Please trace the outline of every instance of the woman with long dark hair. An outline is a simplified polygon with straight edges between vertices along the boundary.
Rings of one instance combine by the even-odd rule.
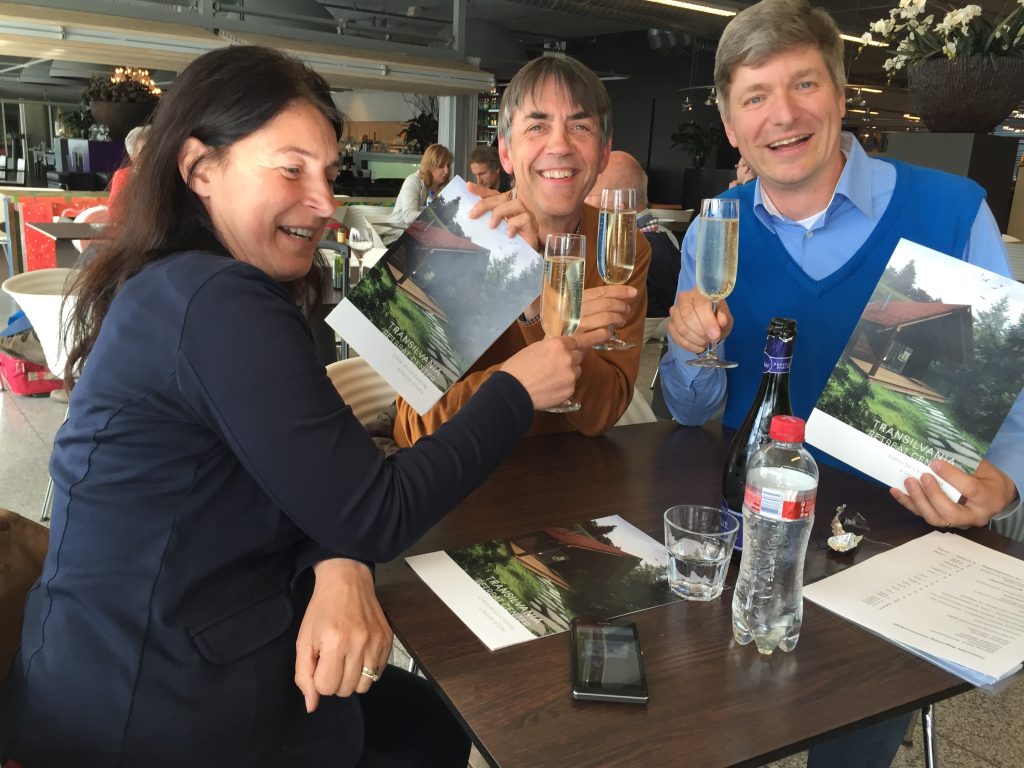
[[[77,282],[68,383],[74,382],[68,420],[58,433],[50,466],[55,486],[50,545],[42,576],[28,597],[21,649],[13,664],[0,711],[0,752],[27,766],[236,766],[465,765],[469,741],[428,684],[386,664],[392,636],[373,593],[371,563],[394,558],[486,477],[530,426],[533,410],[568,397],[579,374],[580,353],[570,339],[533,344],[508,362],[445,429],[388,459],[379,453],[318,364],[309,328],[298,304],[316,304],[324,281],[315,248],[332,213],[340,120],[325,82],[302,64],[270,49],[234,46],[203,55],[183,71],[154,113],[144,157],[125,193],[116,230]]]

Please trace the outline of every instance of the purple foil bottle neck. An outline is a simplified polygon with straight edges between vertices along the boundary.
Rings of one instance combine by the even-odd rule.
[[[769,336],[766,343],[763,360],[763,372],[768,373],[781,374],[790,372],[793,352],[793,339],[784,339],[773,336]]]

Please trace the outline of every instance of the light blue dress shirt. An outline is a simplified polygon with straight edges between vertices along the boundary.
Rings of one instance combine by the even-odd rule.
[[[811,224],[790,220],[779,214],[763,195],[760,180],[754,182],[754,214],[768,229],[776,234],[791,257],[812,279],[823,279],[844,265],[863,245],[886,210],[896,184],[896,170],[891,164],[868,156],[854,136],[844,132],[841,136],[841,146],[846,162],[832,199],[822,214]],[[703,423],[722,405],[726,396],[726,378],[724,370],[701,368],[686,363],[696,355],[669,341],[669,349],[661,363],[661,379],[666,402],[674,419],[682,424],[695,425]],[[1024,397],[1021,393],[985,457],[1013,479],[1019,491],[1024,485]],[[964,259],[970,263],[1004,276],[1012,275],[998,226],[987,204],[983,202],[974,221]],[[698,216],[686,231],[681,249],[681,267],[677,292],[692,290],[696,286],[695,255]],[[720,354],[726,358],[727,341],[719,345]],[[1018,508],[1018,504],[1002,513],[1007,516]]]

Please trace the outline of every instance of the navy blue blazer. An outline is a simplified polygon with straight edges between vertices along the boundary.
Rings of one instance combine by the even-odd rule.
[[[282,286],[252,266],[216,254],[191,251],[161,259],[127,282],[115,298],[71,400],[70,418],[58,433],[50,468],[55,484],[50,547],[41,578],[28,597],[21,650],[14,663],[0,718],[11,756],[28,766],[265,765],[319,739],[325,764],[344,765],[361,751],[362,723],[356,699],[331,701],[332,717],[307,718],[294,681],[294,642],[312,581],[307,566],[334,553],[367,561],[391,560],[488,475],[533,421],[529,395],[512,377],[498,373],[451,423],[414,447],[385,460],[335,391],[317,359],[308,326]],[[302,765],[320,764],[305,754]]]

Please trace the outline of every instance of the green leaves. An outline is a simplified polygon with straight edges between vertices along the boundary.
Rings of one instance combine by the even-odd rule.
[[[671,136],[673,146],[680,146],[691,155],[695,168],[702,168],[707,156],[713,148],[724,141],[724,132],[720,124],[713,124],[701,125],[694,121],[689,121],[681,124]]]

